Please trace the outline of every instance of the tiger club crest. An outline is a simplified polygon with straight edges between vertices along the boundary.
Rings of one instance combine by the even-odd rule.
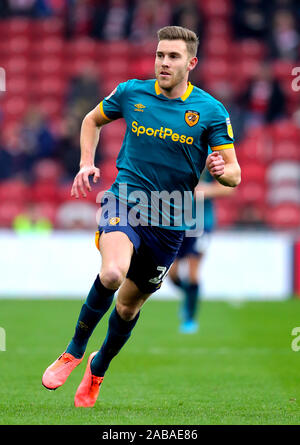
[[[187,110],[185,113],[185,121],[190,127],[194,126],[198,123],[200,115],[199,112],[195,111]]]
[[[110,225],[116,225],[120,222],[120,218],[118,217],[112,217],[111,219],[110,217],[109,224]]]

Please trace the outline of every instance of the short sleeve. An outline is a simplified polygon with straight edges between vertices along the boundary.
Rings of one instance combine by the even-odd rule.
[[[217,103],[212,116],[210,124],[208,128],[208,143],[212,151],[226,149],[234,147],[234,137],[229,115],[226,109],[221,103]]]
[[[108,120],[115,120],[123,117],[123,103],[126,86],[126,82],[120,84],[106,97],[105,97],[99,105],[102,116]]]

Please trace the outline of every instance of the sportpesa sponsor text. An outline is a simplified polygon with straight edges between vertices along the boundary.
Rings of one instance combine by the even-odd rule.
[[[146,128],[145,126],[139,125],[137,121],[133,121],[131,129],[133,133],[136,133],[138,137],[139,136],[143,134],[145,134],[148,136],[158,137],[161,139],[166,139],[166,137],[171,137],[172,141],[179,141],[180,143],[193,144],[194,140],[193,137],[187,137],[187,136],[183,134],[181,135],[177,133],[174,133],[172,129],[168,128],[160,127],[160,129],[155,129],[151,127]]]

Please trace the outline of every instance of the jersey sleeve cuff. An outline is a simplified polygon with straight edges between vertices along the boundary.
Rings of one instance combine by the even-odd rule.
[[[217,146],[211,147],[212,152],[213,151],[216,151],[226,149],[234,148],[234,144],[232,143],[228,143],[230,144],[225,144]]]
[[[113,120],[109,118],[105,113],[103,109],[103,101],[101,101],[99,105],[99,107],[101,114],[106,120],[111,121]]]

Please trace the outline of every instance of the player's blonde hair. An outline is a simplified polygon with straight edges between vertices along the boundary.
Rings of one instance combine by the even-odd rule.
[[[178,26],[167,26],[158,30],[157,34],[158,38],[158,41],[165,40],[182,40],[186,42],[187,50],[189,54],[193,57],[195,57],[197,53],[199,42],[198,36],[192,30]]]

